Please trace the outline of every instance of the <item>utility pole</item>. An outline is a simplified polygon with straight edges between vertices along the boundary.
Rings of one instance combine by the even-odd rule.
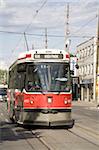
[[[70,42],[68,38],[69,34],[70,34],[69,29],[69,3],[67,3],[66,10],[66,16],[65,21],[66,19],[65,28],[65,50],[68,51],[69,51],[69,43],[70,45],[69,41]]]
[[[97,33],[96,46],[97,44],[96,53],[96,98],[97,106],[99,106],[99,10],[98,12],[98,16],[97,19],[98,17],[97,26]]]
[[[48,43],[47,36],[47,28],[45,28],[45,49],[49,48],[48,47]]]
[[[24,31],[24,36],[27,49],[28,52],[29,50],[29,49],[26,36],[26,35]]]
[[[32,44],[32,51],[34,48],[34,44]]]

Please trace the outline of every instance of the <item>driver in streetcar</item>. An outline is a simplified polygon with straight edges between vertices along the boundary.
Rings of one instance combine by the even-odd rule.
[[[28,90],[30,91],[34,90],[32,91],[36,90],[40,89],[40,88],[39,84],[35,81],[36,82],[28,81]]]

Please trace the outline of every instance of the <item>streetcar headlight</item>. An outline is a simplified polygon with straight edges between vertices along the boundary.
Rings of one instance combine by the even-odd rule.
[[[70,104],[71,102],[71,100],[67,99],[69,100],[64,100],[64,104]]]
[[[68,101],[69,105],[71,102],[70,98]]]
[[[32,100],[30,100],[30,104],[33,104],[35,102]]]
[[[48,97],[48,103],[52,103],[52,98],[50,97]]]
[[[64,104],[67,104],[68,103],[67,100],[64,100]]]

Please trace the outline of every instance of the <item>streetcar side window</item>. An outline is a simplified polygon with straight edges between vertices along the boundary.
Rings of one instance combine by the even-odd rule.
[[[26,63],[22,64],[24,63],[20,64],[18,64],[17,67],[16,82],[16,86],[17,88],[23,90],[21,89],[25,88],[25,83],[26,69],[26,65],[27,67]]]
[[[26,70],[26,64],[24,63],[20,64],[18,64],[17,67],[17,72],[25,72]]]
[[[31,91],[40,90],[40,79],[37,72],[38,70],[38,68],[34,65],[29,65],[27,71],[27,76],[26,74],[27,78],[26,81],[27,81],[26,85],[27,83],[26,89],[29,91],[33,90]]]
[[[19,68],[19,64],[18,66],[16,66],[10,71],[9,72],[9,80],[8,87],[12,89],[22,89],[24,87],[25,83],[25,69],[24,68],[26,67],[23,67],[23,69],[21,64]]]
[[[19,73],[18,72],[16,81],[17,85],[18,90],[19,89],[23,89],[25,86],[25,73]]]
[[[10,71],[9,72],[9,82],[8,87],[14,89],[12,88],[16,88],[16,70],[17,72],[16,67],[15,67]]]

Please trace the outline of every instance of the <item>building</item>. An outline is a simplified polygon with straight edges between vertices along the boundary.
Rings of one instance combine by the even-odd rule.
[[[71,69],[74,73],[74,75],[72,75],[72,86],[73,96],[73,100],[78,100],[79,96],[79,77],[77,75],[77,57],[72,55],[70,58],[70,71]]]
[[[74,72],[74,76],[77,76],[77,70],[75,66],[76,66],[77,62],[77,57],[75,56],[71,56],[70,59],[70,70],[73,70]]]
[[[81,44],[77,46],[77,54],[79,69],[78,68],[78,73],[80,84],[80,96],[81,94],[80,99],[83,101],[95,101],[96,93],[96,50],[97,52],[96,38],[92,38],[88,40],[83,43],[81,43]]]

